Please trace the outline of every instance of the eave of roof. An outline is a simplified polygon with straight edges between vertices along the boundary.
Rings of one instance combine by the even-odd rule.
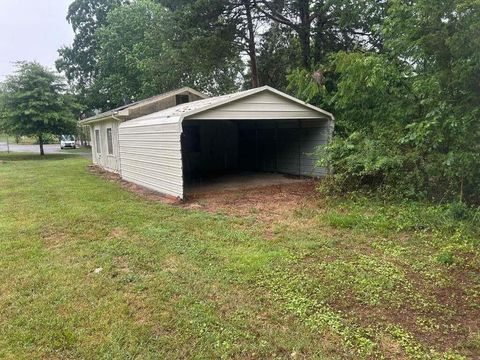
[[[169,92],[158,95],[145,99],[113,109],[79,121],[80,125],[87,125],[96,122],[103,121],[107,119],[114,119],[120,121],[124,119],[129,116],[129,111],[136,108],[147,105],[154,102],[185,92],[189,92],[203,98],[208,98],[207,95],[200,92],[189,87],[184,87]]]

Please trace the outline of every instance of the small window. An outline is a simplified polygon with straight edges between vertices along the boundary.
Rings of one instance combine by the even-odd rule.
[[[108,154],[113,155],[113,143],[112,134],[112,130],[111,128],[107,128],[107,140],[108,150]]]
[[[100,154],[101,152],[100,135],[100,131],[101,130],[97,129],[95,131],[95,140],[96,150],[97,154]]]
[[[187,95],[176,95],[176,104],[178,105],[186,103],[190,102],[189,101],[189,96]]]

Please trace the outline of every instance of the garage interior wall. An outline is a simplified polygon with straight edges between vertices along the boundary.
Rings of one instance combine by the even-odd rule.
[[[183,171],[186,180],[196,180],[224,173],[244,171],[275,172],[296,175],[312,176],[317,177],[325,174],[326,170],[315,166],[317,159],[315,153],[318,147],[327,143],[330,135],[330,125],[328,120],[322,119],[306,119],[302,120],[184,120],[183,125],[182,145]]]

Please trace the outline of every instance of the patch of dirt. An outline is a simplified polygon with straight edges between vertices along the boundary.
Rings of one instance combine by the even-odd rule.
[[[398,342],[389,335],[387,334],[382,334],[379,343],[380,348],[383,354],[385,354],[386,358],[391,359],[401,360],[405,360],[409,358]]]
[[[111,232],[109,237],[113,239],[120,239],[124,238],[127,234],[125,230],[121,228],[117,227],[115,228],[113,228]]]
[[[172,255],[165,259],[162,265],[162,269],[167,272],[173,273],[177,273],[181,267],[182,260],[181,262],[181,260],[178,256]]]
[[[224,212],[231,215],[241,216],[256,215],[257,218],[270,221],[276,218],[284,217],[286,213],[291,213],[298,207],[313,208],[317,201],[316,192],[315,190],[317,182],[311,179],[300,182],[261,186],[252,188],[235,190],[225,190],[214,192],[207,192],[199,194],[191,194],[188,198],[188,200],[181,206],[188,209],[203,209],[210,212]]]
[[[69,237],[67,231],[63,231],[59,229],[55,229],[46,227],[41,233],[41,237],[43,241],[47,248],[52,250],[58,248],[60,248],[64,246],[67,241],[68,243]]]
[[[420,279],[420,275],[415,274],[415,278],[409,277],[415,288],[433,303],[422,309],[417,307],[414,299],[407,299],[401,308],[394,306],[390,307],[369,305],[357,301],[352,294],[344,294],[342,298],[329,305],[336,310],[348,315],[347,318],[354,318],[356,323],[365,328],[374,327],[380,324],[384,325],[395,324],[400,326],[414,336],[415,340],[425,346],[436,349],[438,351],[459,350],[468,337],[480,331],[478,319],[480,318],[480,310],[473,308],[465,297],[463,289],[468,288],[468,284],[459,279],[452,280],[452,285],[447,288],[438,288],[424,279]],[[463,348],[461,353],[475,359],[480,355],[477,349],[467,349]],[[423,319],[428,320],[432,326],[429,330],[424,328],[419,324]],[[398,344],[393,347],[396,354]],[[402,358],[398,354],[391,358]],[[381,344],[383,351],[386,344]]]
[[[159,201],[163,203],[170,204],[180,204],[181,200],[175,197],[168,195],[161,194],[157,192],[148,189],[142,186],[123,180],[119,175],[105,170],[98,166],[94,165],[90,165],[87,167],[90,172],[100,176],[109,181],[114,182],[118,184],[123,188],[136,194],[148,200],[155,201]]]

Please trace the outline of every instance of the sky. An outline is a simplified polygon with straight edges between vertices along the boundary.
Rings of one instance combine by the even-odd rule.
[[[14,70],[13,62],[18,60],[37,61],[48,68],[55,69],[55,61],[58,57],[57,49],[65,45],[70,45],[73,39],[73,31],[66,20],[67,9],[72,0],[0,0],[0,81],[3,81],[6,75],[11,74]]]

